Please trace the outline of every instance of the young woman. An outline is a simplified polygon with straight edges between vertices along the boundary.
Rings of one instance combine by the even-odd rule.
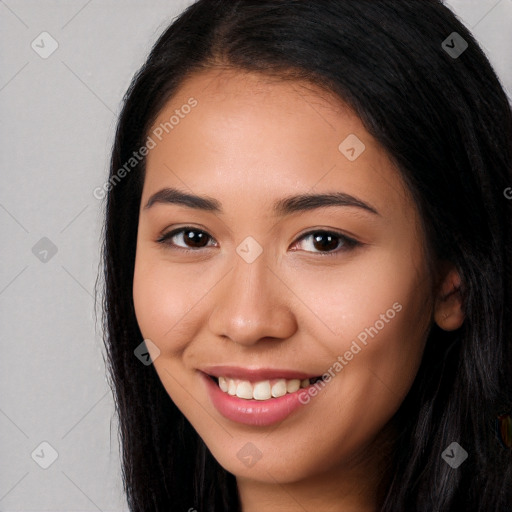
[[[507,98],[493,69],[471,34],[439,0],[334,0],[318,2],[291,0],[199,0],[183,12],[161,36],[127,92],[116,135],[108,183],[104,240],[106,349],[120,423],[124,479],[130,511],[241,511],[504,512],[512,506],[512,452],[495,426],[499,417],[503,433],[511,406],[512,258],[512,114]]]

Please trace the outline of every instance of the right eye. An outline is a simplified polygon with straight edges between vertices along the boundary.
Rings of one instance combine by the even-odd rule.
[[[208,247],[207,242],[214,239],[209,234],[199,229],[189,226],[184,227],[173,230],[159,237],[156,241],[170,249],[177,250],[181,250],[187,252],[197,252],[197,250]]]

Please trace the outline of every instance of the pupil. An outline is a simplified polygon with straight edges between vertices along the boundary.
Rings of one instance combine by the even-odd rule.
[[[206,240],[205,234],[201,232],[197,231],[189,231],[185,233],[186,241],[187,243],[191,243],[193,246],[198,247],[203,247],[204,245],[205,244],[201,245],[201,240]]]
[[[333,249],[337,249],[338,242],[336,238],[329,234],[319,233],[314,236],[315,244],[315,249],[322,251]],[[323,239],[327,239],[327,243],[320,243],[318,248],[316,244]]]

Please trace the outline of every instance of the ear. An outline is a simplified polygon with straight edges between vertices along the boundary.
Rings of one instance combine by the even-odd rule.
[[[455,267],[451,264],[445,264],[441,275],[441,279],[435,299],[434,310],[434,320],[440,328],[446,331],[450,331],[458,329],[462,324],[465,318],[460,290],[461,279],[459,274]]]

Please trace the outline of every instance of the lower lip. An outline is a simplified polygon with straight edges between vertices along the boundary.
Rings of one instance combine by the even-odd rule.
[[[308,395],[305,387],[293,393],[288,393],[284,396],[263,401],[253,399],[249,400],[236,397],[222,391],[214,380],[202,372],[200,372],[202,377],[206,384],[210,398],[217,411],[226,418],[235,422],[248,425],[259,426],[268,426],[282,421],[300,407],[305,405],[299,399],[301,393]]]

